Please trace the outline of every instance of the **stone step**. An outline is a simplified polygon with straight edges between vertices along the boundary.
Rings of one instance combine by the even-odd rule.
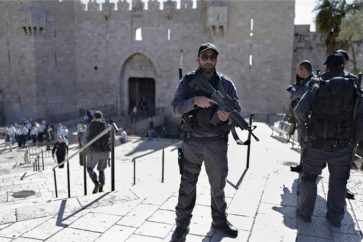
[[[54,177],[52,167],[57,164],[49,157],[45,159],[45,170],[36,172],[32,171],[30,166],[26,172],[16,172],[9,174],[1,175],[0,192],[0,204],[11,209],[15,209],[21,207],[25,204],[37,205],[46,202],[68,197],[66,167],[62,169],[56,169],[57,184],[58,192],[58,199],[55,195]],[[133,173],[134,166],[131,160],[138,155],[173,144],[174,140],[156,139],[151,142],[147,141],[140,137],[131,136],[128,142],[122,145],[117,145],[115,149],[115,190],[121,190],[133,188]],[[150,183],[161,183],[161,151],[136,160],[136,183],[141,186]],[[79,166],[78,155],[70,160],[71,197],[75,197],[84,196],[83,173],[83,166]],[[170,171],[165,176],[165,180],[176,177],[172,173],[177,173],[176,160],[176,150],[173,146],[166,149],[165,154],[166,163],[164,168]],[[111,169],[107,168],[105,172],[106,174],[106,183],[103,191],[110,191],[111,187],[110,183]],[[87,194],[92,193],[93,184],[86,173],[87,185]],[[78,147],[73,145],[69,154],[76,152]]]

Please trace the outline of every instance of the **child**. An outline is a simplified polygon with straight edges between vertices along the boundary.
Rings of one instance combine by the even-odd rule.
[[[57,159],[58,164],[62,163],[65,159],[66,152],[67,154],[68,152],[68,146],[65,142],[63,136],[58,136],[57,139],[57,141],[54,146],[52,150],[52,155],[54,159],[54,153],[56,153]],[[63,169],[64,165],[62,165],[58,167]]]

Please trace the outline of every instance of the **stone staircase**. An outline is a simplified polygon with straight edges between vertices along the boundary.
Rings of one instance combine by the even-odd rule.
[[[23,217],[18,211],[27,210],[29,206],[34,207],[34,210],[39,210],[41,214],[48,209],[39,209],[46,203],[51,212],[53,208],[59,208],[59,203],[68,196],[66,170],[66,166],[62,169],[56,169],[58,194],[58,198],[55,197],[54,177],[52,167],[56,164],[52,157],[48,155],[44,157],[45,170],[37,171],[33,171],[32,164],[27,164],[13,167],[11,174],[3,174],[0,179],[0,205],[4,207],[11,214],[17,214],[17,221]],[[146,196],[148,192],[142,191],[143,186],[153,184],[158,187],[161,182],[161,151],[136,160],[136,186],[133,186],[133,167],[132,158],[147,152],[164,147],[166,147],[165,158],[165,168],[166,172],[165,179],[168,183],[168,185],[175,184],[178,170],[177,165],[177,151],[175,147],[170,145],[174,144],[177,140],[157,139],[151,141],[147,141],[139,137],[132,136],[127,143],[115,146],[115,190],[122,194],[126,191],[126,195],[132,197],[131,189],[140,196]],[[83,166],[80,166],[78,155],[70,160],[70,171],[71,197],[79,198],[84,196],[83,174]],[[106,192],[111,191],[111,168],[106,168],[106,183],[104,189]],[[91,194],[93,189],[93,185],[87,174],[87,195]],[[0,223],[10,219],[6,212],[0,215]],[[70,146],[69,155],[79,150],[76,144]]]

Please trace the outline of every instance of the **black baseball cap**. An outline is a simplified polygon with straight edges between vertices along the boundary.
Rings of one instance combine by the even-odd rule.
[[[336,52],[327,57],[324,63],[324,65],[335,67],[343,66],[345,62],[344,56],[340,53]]]
[[[209,49],[213,50],[218,55],[219,53],[215,45],[211,43],[204,43],[206,44],[202,44],[199,48],[198,52],[198,56],[203,52]]]

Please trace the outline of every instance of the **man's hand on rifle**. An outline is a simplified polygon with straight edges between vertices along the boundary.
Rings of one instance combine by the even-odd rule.
[[[208,108],[212,106],[213,104],[217,104],[217,102],[215,102],[215,101],[204,96],[195,96],[193,99],[193,106],[197,106],[203,108]]]
[[[224,122],[228,120],[230,115],[229,113],[222,110],[218,110],[217,113],[219,119]]]

